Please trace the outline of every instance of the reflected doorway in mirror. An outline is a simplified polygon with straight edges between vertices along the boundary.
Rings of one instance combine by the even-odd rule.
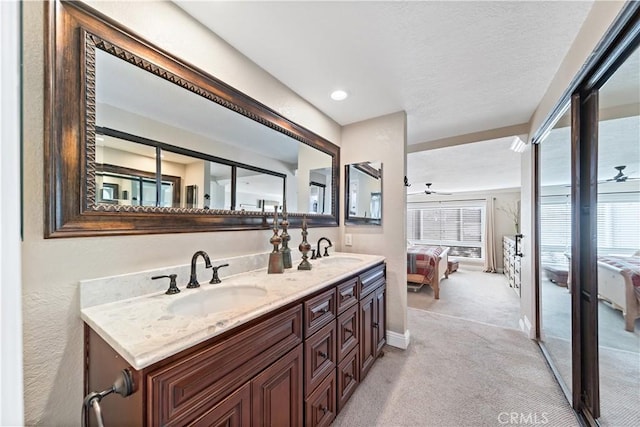
[[[381,225],[382,217],[382,162],[361,162],[352,164],[345,165],[346,201],[345,220],[346,224],[351,225],[363,224],[364,225]]]

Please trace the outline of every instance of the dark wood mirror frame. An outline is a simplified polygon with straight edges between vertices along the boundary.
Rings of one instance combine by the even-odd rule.
[[[95,48],[101,49],[143,69],[327,154],[332,157],[332,215],[289,213],[291,227],[301,226],[303,214],[307,216],[307,224],[312,227],[338,226],[340,148],[323,138],[287,119],[266,106],[190,64],[153,45],[126,28],[82,3],[54,0],[47,4],[45,24],[45,160],[45,238],[111,235],[270,229],[272,220],[262,212],[255,212],[95,204],[95,144],[86,142],[95,140],[95,88],[82,83],[95,79]]]
[[[379,170],[373,167],[367,162],[360,162],[362,163],[348,164],[344,166],[345,184],[345,213],[344,211],[346,225],[367,225],[382,226],[382,218],[359,217],[350,214],[349,210],[350,202],[350,177],[351,175],[350,168],[353,167],[366,174],[376,179],[382,179],[382,164]],[[380,198],[381,210],[382,208],[382,180],[380,186]]]

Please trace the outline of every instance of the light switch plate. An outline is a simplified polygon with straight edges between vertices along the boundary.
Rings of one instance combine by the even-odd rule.
[[[352,234],[345,234],[344,237],[344,242],[345,246],[352,246]]]

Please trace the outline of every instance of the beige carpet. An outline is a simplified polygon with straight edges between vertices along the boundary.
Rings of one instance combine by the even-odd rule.
[[[604,347],[599,347],[599,359],[601,414],[599,421],[602,427],[636,427],[640,425],[640,355],[634,352]],[[556,357],[561,354],[570,354],[570,342],[564,338],[548,337],[544,344],[550,353],[555,365],[566,384],[571,381],[571,357]]]
[[[434,300],[433,291],[429,286],[424,286],[420,292],[408,291],[408,306],[434,312],[509,328],[519,329],[520,299],[513,289],[509,288],[506,277],[502,274],[483,273],[479,267],[472,267],[461,265],[459,270],[449,275],[450,278],[441,280],[440,299]]]
[[[494,426],[506,425],[513,415],[523,424],[546,424],[552,426],[578,426],[577,421],[546,363],[537,345],[518,331],[409,308],[408,312],[409,328],[411,332],[411,346],[405,351],[385,346],[385,356],[377,361],[366,378],[335,421],[336,426]]]
[[[635,332],[629,332],[624,329],[624,322],[621,312],[600,301],[598,305],[598,327],[601,416],[599,420],[602,426],[620,427],[625,426],[640,426],[640,319],[636,320]],[[566,290],[543,279],[542,284],[542,315],[544,338],[543,342],[565,384],[571,389],[572,374],[571,369],[571,345],[569,340],[571,335],[571,296]]]

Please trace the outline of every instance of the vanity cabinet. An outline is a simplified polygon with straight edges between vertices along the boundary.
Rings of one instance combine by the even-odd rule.
[[[385,331],[386,312],[385,305],[386,290],[385,271],[383,265],[368,271],[360,277],[360,291],[359,312],[360,334],[360,371],[359,380],[362,381],[366,376],[375,360],[381,353],[383,347],[386,342]]]
[[[302,305],[298,303],[207,341],[138,371],[131,368],[137,391],[126,399],[116,398],[104,399],[101,404],[105,425],[132,426],[161,426],[216,425],[212,420],[218,420],[225,425],[251,425],[262,425],[259,420],[277,417],[279,425],[297,426],[302,423],[303,411]],[[111,383],[120,370],[128,367],[125,361],[92,330],[86,326],[86,390],[102,390]],[[95,418],[90,416],[90,425],[95,425]],[[244,388],[249,388],[250,397]]]
[[[120,370],[126,368],[132,371],[136,392],[127,398],[111,397],[101,402],[105,425],[136,426],[325,426],[330,424],[352,395],[381,352],[385,341],[385,264],[379,264],[371,268],[262,316],[140,370],[135,370],[91,328],[85,325],[85,379],[86,391],[101,390],[110,385]],[[92,414],[88,419],[90,425],[96,425]]]

